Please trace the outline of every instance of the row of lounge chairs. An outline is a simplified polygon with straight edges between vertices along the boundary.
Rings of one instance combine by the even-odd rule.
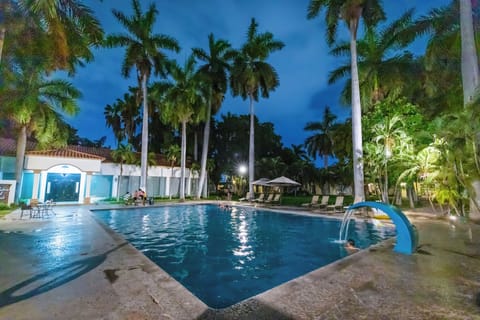
[[[344,196],[336,196],[335,203],[333,204],[329,204],[330,196],[326,195],[321,196],[321,200],[319,203],[320,197],[319,195],[313,195],[312,198],[311,202],[302,204],[303,207],[307,207],[319,209],[324,209],[325,211],[342,212],[344,211]]]
[[[279,204],[281,199],[281,194],[279,193],[271,193],[267,195],[266,199],[265,196],[266,196],[264,193],[260,193],[258,197],[254,199],[250,199],[249,194],[248,192],[247,195],[243,198],[238,199],[241,201],[249,201],[253,202],[262,203]]]

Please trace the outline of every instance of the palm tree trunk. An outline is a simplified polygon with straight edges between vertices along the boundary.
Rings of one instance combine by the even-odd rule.
[[[388,204],[389,203],[388,190],[389,189],[388,182],[388,162],[386,162],[385,167],[384,185],[384,189],[383,193],[384,193],[383,197],[383,201]]]
[[[351,65],[351,79],[352,101],[352,125],[353,159],[354,183],[354,203],[360,202],[365,200],[364,185],[363,155],[362,136],[361,111],[361,106],[359,82],[357,60],[356,35],[359,19],[352,19],[350,22],[350,37]]]
[[[462,79],[464,99],[464,106],[472,101],[479,83],[479,74],[478,59],[475,45],[475,41],[473,25],[472,10],[471,0],[460,0],[460,12],[461,34],[461,45],[462,61],[461,65],[462,71]]]
[[[462,80],[464,100],[464,106],[465,106],[472,102],[479,84],[479,75],[478,58],[475,45],[475,39],[473,26],[472,9],[471,0],[459,0],[460,8],[461,41],[461,50],[462,58],[461,62],[462,74]],[[480,180],[473,180],[472,185],[475,194],[471,197],[470,210],[470,218],[474,220],[480,220],[480,210],[478,210],[480,203]]]
[[[143,105],[142,134],[141,157],[141,174],[140,187],[144,188],[144,190],[148,195],[148,190],[146,189],[147,185],[147,177],[148,155],[148,124],[149,116],[147,100],[147,76],[145,73],[142,77],[142,85]]]
[[[21,192],[20,188],[23,172],[24,161],[26,148],[27,134],[27,126],[22,126],[19,133],[17,141],[16,152],[16,161],[15,178],[16,182],[15,197],[15,201],[18,202]],[[37,198],[37,195],[33,194],[31,198]]]
[[[2,54],[4,44],[4,40],[6,31],[4,26],[3,25],[0,29],[0,64],[1,66]]]
[[[209,145],[209,141],[211,117],[211,105],[210,103],[207,112],[207,117],[204,129],[203,142],[202,150],[201,165],[201,171],[199,180],[199,184],[197,192],[197,199],[200,199],[202,194],[203,188],[206,188],[205,184],[206,176],[206,170],[208,151]]]
[[[187,123],[186,121],[182,121],[182,128],[181,149],[181,171],[180,192],[180,199],[181,201],[185,200],[185,181],[186,161],[186,127]]]
[[[122,181],[123,169],[123,162],[121,162],[120,165],[120,175],[118,179],[117,188],[117,192],[116,190],[117,196],[117,202],[118,202],[120,198],[120,193],[119,195],[120,190],[120,186]]]
[[[253,102],[254,100],[252,94],[250,94],[250,123],[249,144],[249,196],[253,198],[253,192],[254,170],[254,158],[255,160],[254,153],[254,106]]]

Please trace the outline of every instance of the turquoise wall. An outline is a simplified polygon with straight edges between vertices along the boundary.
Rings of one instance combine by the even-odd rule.
[[[90,193],[91,197],[110,198],[112,194],[112,186],[113,176],[99,175],[92,175],[91,186]]]
[[[15,157],[1,156],[0,157],[0,179],[9,180],[15,180]]]
[[[20,195],[20,199],[31,199],[32,197],[32,193],[34,178],[34,173],[32,172],[24,172],[23,175],[22,185],[22,189]]]

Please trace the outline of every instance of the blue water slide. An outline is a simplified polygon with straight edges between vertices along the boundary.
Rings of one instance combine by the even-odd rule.
[[[347,211],[362,208],[374,208],[382,211],[390,217],[390,218],[396,226],[397,240],[393,251],[405,254],[412,254],[416,251],[418,244],[418,232],[414,225],[411,223],[403,212],[395,206],[380,202],[365,201],[357,203],[350,206]]]

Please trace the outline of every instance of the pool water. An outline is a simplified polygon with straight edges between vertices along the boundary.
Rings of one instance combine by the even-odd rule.
[[[95,215],[110,228],[119,233],[134,246],[178,281],[211,308],[224,308],[272,288],[278,285],[342,258],[348,254],[338,240],[341,220],[326,218],[269,211],[252,208],[236,207],[224,209],[214,205],[184,205],[162,207],[95,211]],[[393,227],[379,227],[363,221],[352,221],[349,230],[349,238],[355,239],[357,247],[364,248],[396,234]]]

